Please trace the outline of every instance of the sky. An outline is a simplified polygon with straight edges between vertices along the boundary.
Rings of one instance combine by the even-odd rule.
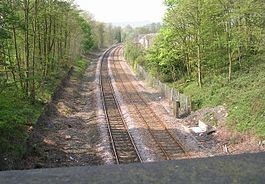
[[[150,22],[161,22],[165,11],[165,8],[163,4],[164,0],[75,0],[75,4],[79,5],[80,9],[85,10],[91,13],[96,20],[107,23],[133,22],[149,21]]]

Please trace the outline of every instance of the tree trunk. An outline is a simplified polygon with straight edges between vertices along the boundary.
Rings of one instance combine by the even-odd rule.
[[[25,90],[26,95],[28,98],[29,92],[29,87],[30,83],[29,81],[30,73],[29,69],[30,70],[29,52],[29,2],[28,0],[24,0],[24,7],[25,29],[25,36],[24,34],[25,39],[25,43],[24,48],[26,64],[26,73]]]
[[[15,52],[16,62],[18,70],[19,77],[20,83],[22,90],[24,90],[23,80],[23,76],[21,72],[21,66],[19,54],[18,50],[17,39],[17,35],[15,26],[13,24],[12,29],[14,42],[14,46]]]
[[[33,33],[33,44],[32,61],[32,78],[33,76],[30,92],[30,97],[33,103],[35,102],[35,68],[36,52],[36,46],[37,32],[36,34],[37,28],[37,12],[38,0],[35,0],[34,9],[34,19],[32,27]]]
[[[201,24],[200,15],[200,4],[199,0],[197,0],[197,36],[196,34],[197,40],[197,70],[198,84],[201,89],[202,85],[202,81],[201,68],[201,40],[200,35],[201,37],[200,28]]]
[[[17,88],[16,81],[16,77],[14,69],[15,67],[13,62],[11,58],[9,45],[7,43],[7,47],[8,57],[11,67],[11,71],[13,79],[13,80],[15,83],[15,84]]]
[[[201,70],[201,52],[200,45],[198,45],[197,48],[197,70],[198,80],[198,84],[200,88],[202,87],[202,83]]]
[[[227,45],[228,59],[229,63],[228,70],[228,79],[229,83],[231,81],[232,71],[232,58],[231,45],[230,43],[231,39],[231,35],[229,22],[227,20],[226,24],[227,38]]]

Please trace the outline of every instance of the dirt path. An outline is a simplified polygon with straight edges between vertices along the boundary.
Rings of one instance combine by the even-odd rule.
[[[73,75],[63,88],[63,90],[59,96],[53,102],[48,105],[45,112],[38,122],[34,130],[33,135],[28,144],[30,149],[30,150],[25,159],[23,169],[38,168],[72,166],[95,165],[103,164],[99,147],[100,141],[100,137],[99,128],[97,124],[95,93],[94,91],[96,87],[95,80],[95,74],[97,62],[100,55],[98,54],[93,54],[87,59],[91,62],[82,79]]]

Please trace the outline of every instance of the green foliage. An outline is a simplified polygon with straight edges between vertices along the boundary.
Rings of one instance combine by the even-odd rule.
[[[29,135],[29,128],[33,126],[42,111],[44,104],[50,101],[55,90],[66,75],[71,67],[75,66],[76,71],[75,74],[78,77],[83,74],[87,66],[87,62],[83,60],[76,61],[82,53],[86,53],[95,45],[93,31],[92,21],[83,15],[75,6],[72,1],[62,1],[58,0],[48,1],[35,1],[31,0],[17,1],[1,0],[0,7],[0,163],[6,157],[10,161],[20,160],[25,151],[26,145],[26,140]]]
[[[252,132],[261,137],[265,137],[265,116],[264,112],[265,106],[265,85],[264,87],[265,79],[265,64],[260,62],[256,65],[243,72],[235,72],[235,79],[229,83],[222,83],[225,79],[224,77],[220,77],[213,82],[205,85],[202,89],[198,87],[195,82],[190,82],[183,85],[177,85],[176,87],[185,93],[192,97],[192,103],[193,109],[198,109],[204,107],[214,106],[221,105],[225,105],[228,109],[228,125],[233,128],[241,132]]]
[[[32,102],[44,96],[43,92],[49,88],[49,81],[53,87],[58,78],[62,77],[66,71],[67,71],[73,66],[76,59],[80,57],[81,51],[85,53],[91,49],[95,43],[92,37],[92,23],[84,18],[76,8],[72,1],[35,1],[31,0],[15,1],[2,0],[0,7],[0,77],[1,84],[4,80],[7,84],[14,83],[17,87],[16,92],[24,94],[25,98],[31,98]],[[0,85],[0,92],[5,89],[7,85]]]
[[[127,41],[125,45],[125,59],[126,57],[127,61],[129,61],[132,66],[135,66],[137,64],[143,65],[145,59],[144,56],[144,52],[140,45],[136,44],[131,41]]]
[[[42,110],[42,104],[36,102],[33,106],[27,99],[23,98],[23,94],[18,94],[15,89],[9,88],[9,92],[5,92],[1,94],[0,99],[0,143],[1,141],[0,148],[0,154],[1,158],[7,157],[10,158],[20,159],[25,152],[25,148],[26,140],[28,136],[28,131],[29,127],[33,125],[39,116]]]
[[[92,28],[90,24],[88,24],[87,19],[86,21],[83,17],[79,17],[80,24],[83,32],[83,38],[82,40],[83,50],[85,53],[89,51],[94,45],[95,44],[92,36]]]
[[[121,27],[115,27],[110,24],[106,24],[101,22],[93,21],[92,28],[92,32],[94,44],[93,48],[98,49],[105,48],[103,47],[108,47],[114,44],[122,42],[121,41]]]
[[[146,65],[149,70],[155,75],[159,76],[160,80],[167,82],[174,82],[181,78],[185,76],[186,68],[186,66],[184,62],[185,60],[184,56],[182,56],[179,52],[181,51],[176,48],[176,47],[173,40],[174,35],[174,31],[171,30],[166,28],[162,28],[160,33],[157,38],[156,37],[155,43],[147,52],[147,60]]]
[[[204,107],[225,104],[229,111],[228,124],[239,131],[246,132],[244,131],[253,132],[259,136],[265,137],[265,116],[264,111],[265,107],[264,68],[265,33],[264,28],[264,14],[265,4],[263,0],[252,1],[246,0],[238,1],[222,0],[166,0],[167,11],[164,20],[163,26],[158,35],[153,46],[146,51],[146,59],[143,64],[144,66],[161,80],[172,83],[180,91],[192,96],[192,105],[195,110]]]
[[[78,77],[79,77],[84,73],[87,68],[88,64],[88,61],[84,59],[80,59],[78,60],[77,61],[75,66],[75,70]]]
[[[230,81],[234,76],[234,72],[247,68],[251,65],[250,59],[254,56],[259,57],[260,54],[264,55],[264,16],[265,3],[260,0],[254,2],[245,0],[241,1],[232,1],[226,0],[222,1],[214,0],[168,0],[164,2],[168,7],[162,28],[152,48],[149,49],[146,62],[149,66],[149,70],[157,71],[157,76],[165,76],[161,79],[169,79],[169,82],[185,78],[189,79],[196,79],[198,84],[201,85],[208,82],[208,75],[214,76],[219,75],[225,75],[226,79]]]
[[[19,161],[26,152],[26,142],[29,135],[29,130],[35,123],[38,118],[42,112],[45,103],[50,101],[53,94],[56,88],[61,82],[62,78],[66,75],[67,71],[62,71],[59,73],[55,73],[49,78],[45,79],[50,82],[43,84],[43,88],[39,89],[37,100],[33,103],[31,103],[30,99],[24,97],[24,93],[18,93],[14,87],[10,87],[3,91],[0,96],[0,156],[2,159],[7,158],[13,161]],[[84,73],[88,65],[88,60],[80,59],[75,62],[73,77],[76,78],[80,78]]]

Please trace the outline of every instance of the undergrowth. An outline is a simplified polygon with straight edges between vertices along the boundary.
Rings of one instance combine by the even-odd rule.
[[[85,71],[88,65],[89,64],[87,60],[81,59],[77,61],[75,67],[76,75],[74,76],[78,77],[81,77]]]
[[[183,84],[175,85],[183,93],[192,97],[192,106],[194,110],[199,109],[205,107],[213,107],[219,105],[224,105],[228,110],[228,120],[227,125],[231,128],[236,130],[240,132],[244,132],[253,133],[260,137],[265,138],[265,63],[261,63],[255,66],[254,66],[243,72],[242,71],[234,74],[233,79],[230,83],[226,82],[224,84],[225,78],[222,76],[214,77],[208,80],[215,82],[209,82],[204,85],[203,88],[199,88],[197,84],[193,81]]]
[[[23,94],[17,91],[15,87],[11,87],[4,90],[0,95],[0,168],[8,168],[13,166],[14,162],[18,161],[22,158],[26,151],[26,143],[29,136],[29,129],[33,127],[38,118],[42,112],[45,104],[50,101],[53,93],[56,88],[60,83],[60,82],[67,72],[62,70],[60,74],[56,75],[56,77],[50,77],[54,79],[49,81],[44,87],[39,89],[37,99],[34,103],[29,99],[23,97]],[[89,61],[79,59],[76,63],[73,77],[78,78],[82,76],[86,69]]]
[[[9,87],[9,91],[3,92],[0,97],[0,153],[1,159],[4,159],[8,163],[13,162],[21,158],[24,153],[25,153],[26,149],[26,141],[29,135],[29,129],[35,122],[41,113],[43,108],[43,104],[39,102],[36,102],[33,104],[28,100],[19,95],[14,89],[10,88]]]

